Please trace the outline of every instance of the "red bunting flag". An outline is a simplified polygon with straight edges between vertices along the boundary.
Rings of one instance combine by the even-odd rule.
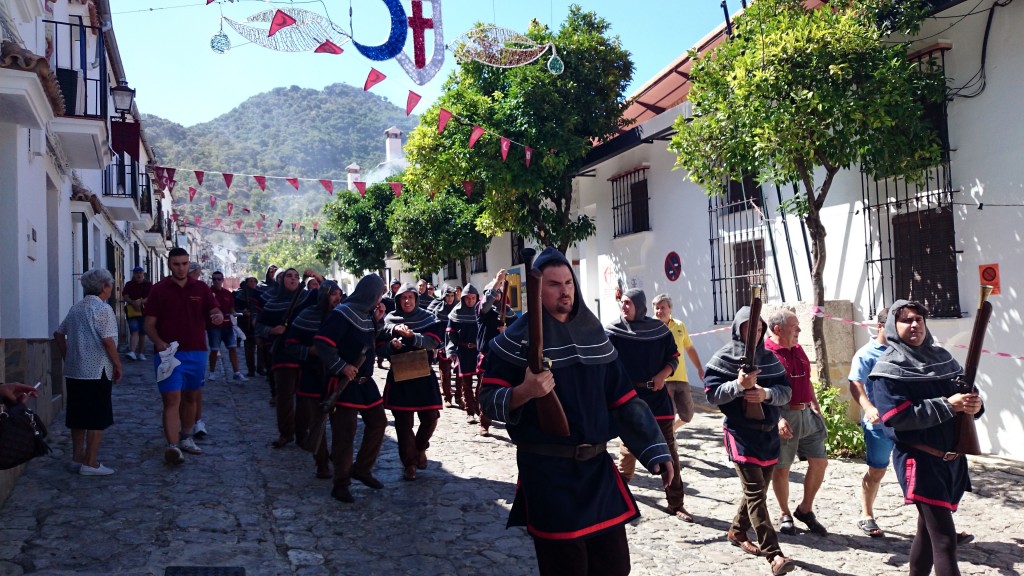
[[[261,230],[263,223],[263,221],[258,221],[257,220],[256,225],[257,230]]]
[[[174,179],[175,174],[176,170],[175,168],[165,168],[165,175],[168,182],[173,181]]]
[[[237,228],[241,228],[242,224],[243,224],[243,220],[239,219],[240,220],[236,220],[235,223]]]
[[[175,212],[173,213],[172,214],[172,220],[175,222],[177,222],[179,218],[179,214]]]
[[[223,176],[225,184],[228,189],[230,189],[232,182],[233,178],[233,174],[229,173],[223,173]]]
[[[232,215],[232,210],[233,212],[234,205],[232,202],[228,202],[227,207],[227,213],[229,217]]]
[[[176,180],[170,180],[172,181],[168,182],[167,186],[170,192],[173,193],[173,190],[176,184]]]
[[[214,2],[216,0],[206,0],[206,5],[208,5]]]
[[[433,189],[432,191],[431,189],[429,197],[431,201],[432,200],[433,200],[436,193]]]
[[[314,53],[321,53],[339,55],[343,53],[343,50],[336,44],[329,40],[326,40],[317,47],[314,51]]]
[[[251,210],[247,207],[242,209],[243,214],[251,214]]]
[[[215,208],[216,198],[215,196],[210,196],[210,204],[211,208]]]
[[[188,193],[189,191],[189,201],[192,202],[197,192],[197,190],[195,187],[189,186]]]
[[[506,161],[510,148],[511,141],[505,137],[501,137],[500,142],[501,154],[503,162]]]
[[[282,219],[278,219],[276,225],[276,229],[278,229],[278,231],[283,223],[283,221]]]
[[[333,195],[333,182],[330,180],[322,179],[318,180],[329,194]]]
[[[390,185],[395,194],[396,198],[401,196],[403,185],[401,182],[391,182]]]
[[[472,129],[468,144],[468,148],[473,148],[475,144],[481,136],[485,133],[484,129],[477,125],[474,125]]]
[[[366,183],[361,181],[356,181],[352,183],[358,191],[362,197],[365,197],[366,189]]]
[[[261,190],[265,191],[266,187],[266,177],[259,175],[253,175],[254,178]]]
[[[299,179],[297,178],[286,178],[286,181],[290,184],[297,190],[299,189]]]
[[[530,147],[525,147],[525,163],[527,168],[529,168],[531,163],[533,153],[533,149]]]
[[[463,181],[462,184],[466,195],[468,198],[472,194],[474,183],[473,181]]]
[[[264,222],[266,220],[266,216],[265,214],[261,214],[261,217]]]
[[[203,181],[205,173],[204,171],[196,170],[194,172],[197,181],[200,186],[203,184]]]
[[[201,216],[197,215],[195,215],[194,218],[194,222],[196,226],[199,226],[201,221]]]
[[[217,227],[221,226],[222,218],[217,217],[219,218],[215,218],[214,222],[214,226]]]
[[[292,25],[296,23],[296,19],[290,15],[278,9],[274,15],[271,24],[268,34],[268,38],[274,35],[281,29]]]
[[[157,166],[154,170],[156,177],[161,184],[166,185],[166,169],[163,167]]]
[[[406,111],[407,116],[411,115],[412,111],[421,100],[421,95],[418,94],[410,90],[408,93]]]
[[[452,113],[442,108],[439,112],[438,125],[438,129],[437,127],[438,134],[442,134],[444,131],[452,115]]]
[[[372,87],[386,79],[386,75],[374,68],[372,68],[368,75],[364,83],[364,91],[368,91]]]

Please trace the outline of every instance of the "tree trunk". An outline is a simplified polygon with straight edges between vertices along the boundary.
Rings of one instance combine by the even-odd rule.
[[[465,257],[461,259],[461,274],[463,288],[464,286],[469,283],[468,276],[469,278],[469,258]]]
[[[812,289],[813,293],[812,306],[824,311],[825,302],[823,276],[826,260],[825,229],[821,222],[819,210],[812,201],[809,207],[808,213],[805,219],[812,241]],[[817,379],[821,385],[831,385],[828,364],[828,357],[824,334],[824,318],[816,314],[813,319],[812,326],[812,337],[816,357],[817,371]]]

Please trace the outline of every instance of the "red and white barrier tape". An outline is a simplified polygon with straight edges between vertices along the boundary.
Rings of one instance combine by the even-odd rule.
[[[817,316],[847,324],[860,326],[867,328],[873,328],[877,324],[873,323],[858,322],[848,319],[833,316],[825,314],[820,308],[814,307],[811,311],[811,316]],[[1003,352],[995,352],[983,349],[981,353],[993,355],[999,357],[1017,360],[1024,361],[1024,356],[1015,355]],[[969,346],[961,344],[954,344],[950,347],[961,349],[968,349]],[[938,341],[937,344],[943,344]]]
[[[728,326],[696,333],[688,334],[692,337],[705,335],[719,332],[730,331],[732,326]]]

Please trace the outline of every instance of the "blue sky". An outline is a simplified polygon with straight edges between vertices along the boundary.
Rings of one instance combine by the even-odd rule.
[[[350,43],[343,46],[343,55],[279,52],[248,43],[225,23],[224,28],[234,47],[222,55],[210,50],[210,38],[220,30],[220,14],[237,22],[264,10],[291,5],[329,15],[344,31],[349,29],[349,5],[353,11],[352,29],[357,40],[369,46],[386,41],[390,20],[383,0],[329,0],[270,2],[263,0],[223,0],[207,6],[204,0],[110,0],[114,29],[129,85],[137,90],[137,102],[141,112],[155,114],[187,126],[211,120],[254,95],[277,87],[294,85],[318,89],[341,81],[361,88],[372,65],[389,77],[370,90],[403,107],[410,89],[424,96],[414,113],[420,112],[438,97],[445,77],[455,66],[454,57],[448,52],[441,72],[423,87],[415,84],[395,61],[374,62],[362,56]],[[636,89],[722,22],[721,0],[583,0],[578,3],[606,18],[634,59],[635,72],[630,91]],[[522,32],[533,17],[557,29],[566,16],[570,2],[559,0],[442,0],[444,40],[446,44],[471,29],[475,22],[485,22]],[[730,0],[731,11],[739,9],[739,0]],[[406,52],[412,54],[410,33]],[[401,0],[408,12],[409,0]]]

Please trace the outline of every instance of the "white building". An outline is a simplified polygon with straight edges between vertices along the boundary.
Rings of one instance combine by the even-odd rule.
[[[38,409],[47,422],[63,407],[61,362],[50,337],[74,302],[83,297],[78,277],[89,268],[104,267],[113,273],[117,289],[111,303],[121,318],[125,312],[118,302],[121,287],[135,266],[142,266],[154,282],[166,273],[165,255],[168,249],[170,200],[163,201],[146,170],[154,158],[137,121],[141,117],[134,104],[118,115],[111,91],[126,80],[111,25],[109,1],[77,1],[0,0],[0,206],[0,277],[4,294],[0,307],[0,381],[42,382]],[[0,472],[0,497],[6,496],[18,472]]]
[[[933,311],[929,329],[963,362],[978,300],[979,266],[1001,264],[1003,293],[991,298],[995,310],[984,347],[1013,357],[983,355],[978,383],[987,404],[987,415],[978,422],[983,451],[1024,459],[1024,379],[1021,369],[1024,347],[1019,280],[1024,272],[1021,243],[1024,188],[1014,135],[1024,130],[1024,120],[1016,106],[1024,70],[1024,44],[1014,25],[1024,20],[1024,5],[997,7],[987,31],[987,12],[957,20],[975,4],[952,1],[942,6],[940,20],[928,20],[911,50],[913,57],[934,56],[943,63],[950,86],[959,87],[979,71],[986,37],[988,42],[984,89],[971,99],[954,92],[945,110],[950,161],[931,170],[924,186],[907,186],[905,182],[873,182],[852,171],[837,176],[821,214],[828,232],[825,288],[830,316],[830,367],[834,383],[843,385],[851,353],[869,339],[868,331],[837,320],[869,321],[876,306],[909,296],[926,302]],[[676,117],[691,114],[687,96],[690,59],[684,54],[639,90],[626,116],[638,121],[634,128],[593,151],[591,164],[574,181],[580,211],[595,219],[599,233],[578,246],[579,273],[587,303],[604,311],[615,311],[615,286],[642,287],[650,296],[665,291],[673,297],[676,315],[695,333],[729,324],[736,309],[748,301],[750,280],[766,283],[768,304],[798,307],[810,354],[810,317],[805,308],[811,297],[809,254],[800,220],[779,217],[778,205],[794,192],[771,184],[734,183],[725,196],[712,200],[681,171],[673,171],[676,156],[666,149]],[[705,361],[729,334],[720,332],[693,339]],[[702,53],[723,40],[724,25],[694,47]]]

